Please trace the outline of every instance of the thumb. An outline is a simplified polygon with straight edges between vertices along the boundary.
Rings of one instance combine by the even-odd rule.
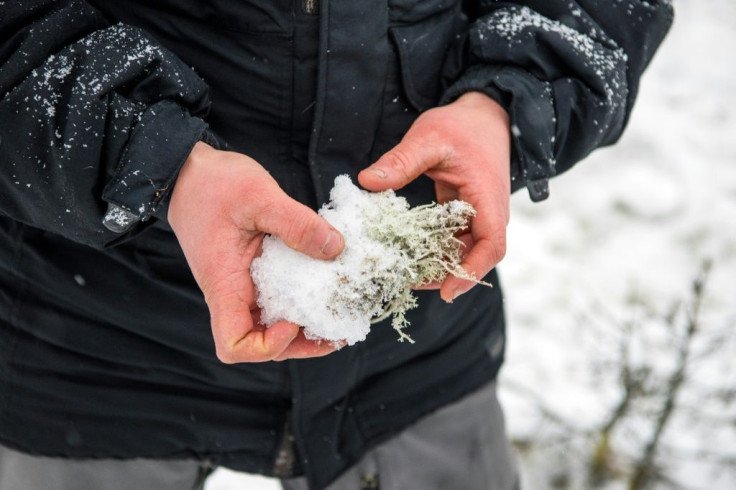
[[[372,191],[380,191],[390,189],[399,189],[405,186],[433,167],[442,162],[445,158],[447,152],[440,147],[425,138],[416,137],[408,133],[400,143],[382,156],[374,164],[360,172],[358,179],[360,184],[366,189]]]
[[[211,316],[211,324],[217,357],[223,362],[229,364],[239,362],[261,362],[275,359],[284,352],[298,335],[300,330],[298,326],[292,323],[280,322],[267,329],[255,328],[254,323],[253,312],[247,309],[243,309],[244,303],[228,296],[219,297],[215,296],[214,300],[208,302]]]
[[[257,217],[256,224],[259,230],[279,237],[288,247],[317,259],[332,259],[341,253],[344,247],[344,239],[338,230],[321,217],[313,210],[283,194],[275,203]]]

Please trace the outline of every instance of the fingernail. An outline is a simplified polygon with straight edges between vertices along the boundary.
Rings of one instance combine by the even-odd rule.
[[[337,233],[334,229],[331,229],[328,234],[327,238],[321,250],[322,255],[330,256],[334,255],[339,249],[340,243],[339,237]]]
[[[368,170],[372,173],[379,177],[381,179],[386,179],[388,175],[387,172],[382,169],[378,168],[369,168]]]
[[[453,301],[465,292],[462,288],[455,288],[453,292],[452,301]]]

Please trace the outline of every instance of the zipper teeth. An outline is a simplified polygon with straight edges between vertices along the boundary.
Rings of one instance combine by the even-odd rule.
[[[278,451],[273,466],[272,473],[275,477],[284,478],[289,478],[293,476],[296,457],[295,442],[294,436],[291,429],[291,410],[287,409],[285,413],[285,424]]]
[[[318,13],[319,0],[302,0],[302,6],[303,10],[306,14],[315,15]]]

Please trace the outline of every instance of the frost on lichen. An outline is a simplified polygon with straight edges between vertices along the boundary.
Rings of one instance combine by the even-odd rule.
[[[308,338],[336,341],[344,340],[351,344],[365,339],[371,324],[392,317],[392,324],[402,340],[412,340],[403,330],[409,325],[404,314],[418,304],[411,287],[442,281],[449,274],[478,282],[460,267],[463,244],[455,235],[467,226],[475,211],[468,203],[457,201],[411,208],[405,199],[397,196],[393,192],[369,193],[354,186],[347,176],[337,177],[330,201],[319,213],[341,232],[345,239],[345,250],[334,261],[321,261],[293,251],[273,236],[264,240],[263,255],[254,261],[251,270],[258,292],[258,303],[262,310],[262,322],[268,325],[283,319],[304,326]]]
[[[445,204],[430,204],[410,209],[406,200],[397,197],[392,193],[381,193],[374,197],[374,205],[365,211],[365,229],[367,236],[395,250],[401,257],[397,269],[388,271],[376,269],[368,262],[368,282],[382,284],[388,293],[384,295],[381,315],[373,319],[374,323],[393,315],[392,325],[399,332],[401,340],[410,338],[402,330],[409,325],[404,315],[406,311],[416,306],[416,299],[411,290],[411,286],[420,286],[442,281],[449,274],[475,281],[460,265],[462,242],[455,237],[456,233],[466,228],[471,217],[475,215],[475,211],[471,205],[462,201],[452,201]],[[357,289],[365,296],[369,286],[357,284]],[[338,293],[338,301],[343,297]]]

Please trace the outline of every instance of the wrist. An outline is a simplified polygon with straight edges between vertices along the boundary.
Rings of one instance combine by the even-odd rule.
[[[489,96],[482,92],[476,91],[470,91],[463,94],[455,100],[452,104],[456,104],[461,107],[465,107],[483,111],[491,115],[500,122],[510,129],[510,117],[508,111],[498,102]]]
[[[217,151],[208,144],[201,141],[197,141],[185,161],[180,170],[170,195],[167,212],[167,220],[171,226],[175,222],[178,211],[185,202],[183,195],[189,193],[189,182],[196,172],[196,168],[212,157],[212,153]]]
[[[213,147],[206,143],[202,141],[197,141],[193,147],[182,168],[182,172],[189,166],[196,165],[197,163],[207,159],[207,155],[211,155],[212,153],[217,151]],[[181,171],[180,174],[181,177]]]

